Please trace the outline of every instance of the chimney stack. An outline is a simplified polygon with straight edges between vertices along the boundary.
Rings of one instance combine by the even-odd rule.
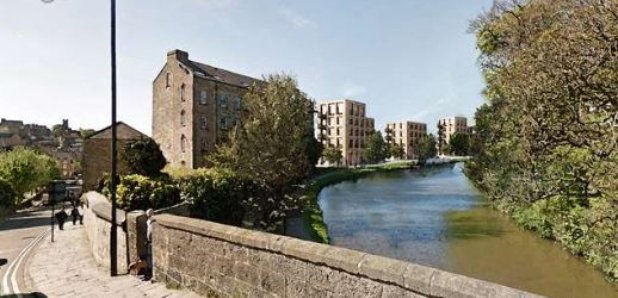
[[[184,51],[177,49],[170,51],[167,53],[167,57],[168,61],[171,59],[177,60],[183,62],[189,61],[188,60],[188,53]]]

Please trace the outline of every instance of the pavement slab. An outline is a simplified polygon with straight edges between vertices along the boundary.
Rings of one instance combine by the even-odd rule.
[[[185,289],[175,290],[166,288],[164,284],[142,281],[132,275],[122,275],[114,277],[109,277],[109,270],[97,264],[91,254],[84,226],[67,224],[64,231],[57,231],[55,235],[55,242],[52,243],[49,236],[42,240],[31,254],[26,271],[26,285],[29,292],[38,292],[50,297],[177,297],[201,297],[198,295]]]

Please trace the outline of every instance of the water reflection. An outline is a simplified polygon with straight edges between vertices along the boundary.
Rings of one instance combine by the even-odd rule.
[[[504,284],[553,297],[617,297],[618,289],[602,279],[602,275],[551,242],[541,239],[530,233],[520,230],[502,215],[488,208],[463,174],[461,164],[422,170],[377,174],[356,181],[341,183],[324,189],[320,194],[320,202],[333,244],[341,246],[418,263]]]

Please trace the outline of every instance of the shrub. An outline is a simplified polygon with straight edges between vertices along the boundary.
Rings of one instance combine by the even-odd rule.
[[[121,177],[117,189],[117,207],[127,211],[138,210],[145,210],[149,208],[158,209],[172,206],[181,202],[180,190],[177,184],[167,179],[151,179],[141,175],[134,174]],[[103,192],[109,199],[109,179],[106,179]]]
[[[232,171],[216,168],[195,170],[193,174],[184,176],[179,180],[183,198],[192,205],[191,212],[193,217],[239,226],[242,222],[247,208],[251,207],[252,201],[252,197],[256,192],[256,185],[249,180],[233,173]]]
[[[137,174],[149,177],[157,177],[161,175],[161,171],[167,163],[164,156],[157,143],[152,138],[140,138],[135,140],[130,141],[124,146],[124,150],[121,156],[131,174]]]
[[[9,208],[14,206],[16,194],[11,185],[6,181],[2,179],[0,179],[0,207]]]

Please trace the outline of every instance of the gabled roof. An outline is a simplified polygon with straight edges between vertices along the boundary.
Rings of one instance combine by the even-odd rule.
[[[215,80],[220,81],[231,84],[244,87],[248,87],[254,84],[260,85],[265,83],[264,81],[244,75],[236,73],[230,71],[194,61],[189,60],[183,63],[193,71],[197,76],[201,76],[206,78]]]
[[[117,139],[125,139],[123,140],[142,138],[142,137],[147,138],[148,136],[121,121],[116,123],[116,131]],[[111,125],[96,132],[92,135],[86,139],[111,139],[112,136]]]

